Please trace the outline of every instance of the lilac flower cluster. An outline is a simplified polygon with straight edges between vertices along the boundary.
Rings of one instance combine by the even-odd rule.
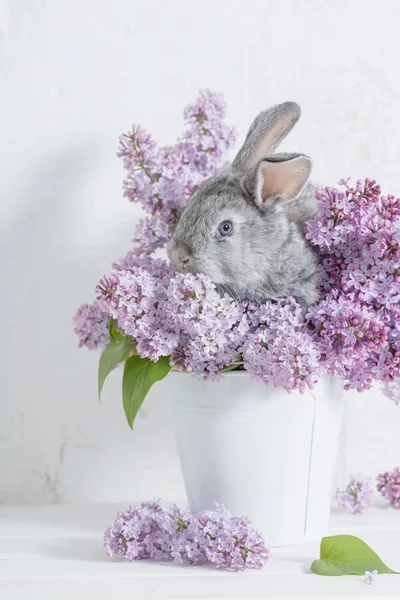
[[[224,124],[225,107],[221,96],[207,91],[201,91],[195,104],[189,106],[184,110],[185,126],[183,135],[174,146],[158,148],[151,136],[140,126],[134,126],[131,131],[120,137],[118,156],[122,157],[127,174],[123,184],[124,194],[130,201],[141,203],[145,211],[151,215],[139,223],[134,238],[137,254],[149,254],[155,249],[164,245],[167,239],[167,234],[176,224],[189,198],[200,183],[226,161],[226,152],[235,144],[235,131]]]
[[[101,304],[96,301],[92,305],[84,304],[79,308],[74,318],[74,330],[79,339],[79,347],[85,346],[89,349],[93,349],[104,348],[106,345],[108,334],[109,311],[103,308]]]
[[[338,490],[336,494],[339,507],[348,512],[355,514],[364,514],[370,505],[371,505],[373,496],[373,483],[372,478],[361,476],[363,475],[351,476],[350,482],[344,490]]]
[[[265,545],[263,538],[251,525],[250,521],[244,517],[235,517],[223,506],[217,505],[215,510],[194,514],[187,510],[182,510],[177,507],[165,508],[158,502],[146,502],[136,507],[129,507],[126,511],[119,512],[113,524],[107,528],[104,538],[104,545],[108,554],[129,561],[137,559],[171,560],[178,564],[188,564],[199,565],[211,563],[220,568],[238,571],[263,568],[270,558],[270,551]]]
[[[272,385],[290,391],[297,388],[302,392],[313,387],[313,383],[317,380],[320,369],[319,354],[317,346],[305,326],[300,307],[292,298],[278,300],[276,303],[267,303],[258,307],[247,307],[252,326],[246,338],[242,351],[246,370],[267,385]]]
[[[205,277],[170,273],[167,262],[148,258],[146,265],[121,271],[102,280],[98,288],[100,302],[113,318],[117,320],[119,330],[125,335],[130,336],[135,340],[137,352],[143,357],[147,357],[155,361],[161,356],[171,356],[171,362],[181,369],[201,375],[217,373],[219,369],[231,363],[244,343],[246,334],[249,328],[249,320],[244,306],[239,305],[227,296],[221,297],[216,290],[215,285]]]
[[[318,250],[322,269],[322,297],[320,303],[311,308],[308,317],[315,341],[321,353],[321,363],[329,373],[342,376],[346,381],[345,388],[354,388],[360,391],[370,388],[374,380],[384,382],[386,392],[395,402],[399,399],[400,357],[399,305],[400,295],[400,199],[382,195],[379,185],[373,180],[365,179],[356,183],[355,187],[351,187],[348,180],[339,182],[343,189],[326,188],[317,192],[317,198],[319,202],[317,213],[306,225],[306,236]]]
[[[161,356],[169,356],[172,365],[202,377],[216,377],[221,369],[232,366],[246,370],[267,385],[305,391],[325,372],[345,379],[345,387],[366,390],[376,381],[383,383],[386,393],[396,402],[400,401],[400,199],[384,195],[374,180],[357,181],[353,188],[347,180],[339,181],[340,189],[326,188],[317,192],[318,210],[306,226],[306,236],[319,255],[321,270],[321,301],[311,308],[305,321],[294,299],[280,299],[257,306],[237,302],[226,295],[220,295],[213,284],[204,275],[178,275],[164,259],[156,258],[177,222],[188,199],[199,184],[223,165],[235,139],[234,131],[224,123],[224,105],[220,96],[203,90],[195,103],[185,109],[185,130],[175,146],[159,147],[143,128],[136,126],[120,138],[118,153],[127,171],[123,193],[132,201],[139,202],[148,214],[137,226],[131,250],[97,286],[98,302],[90,307],[86,305],[80,308],[76,317],[76,328],[81,344],[96,348],[105,344],[106,315],[114,318],[121,333],[130,337],[139,355],[155,361]]]
[[[390,504],[393,508],[400,509],[400,468],[398,467],[389,472],[386,472],[377,476],[377,487],[378,491],[382,494],[382,496],[388,499]]]
[[[394,404],[398,405],[400,402],[400,379],[385,381],[383,388],[384,395],[391,399]]]

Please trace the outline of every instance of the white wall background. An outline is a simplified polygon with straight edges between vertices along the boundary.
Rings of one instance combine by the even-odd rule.
[[[237,126],[241,140],[256,112],[276,102],[294,99],[302,105],[304,115],[283,148],[305,152],[314,158],[314,179],[330,185],[346,175],[375,177],[386,191],[400,195],[400,79],[398,75],[400,4],[397,0],[374,1],[364,0],[201,0],[140,1],[130,0],[12,0],[0,2],[1,69],[0,87],[1,304],[0,503],[30,503],[126,500],[156,496],[179,499],[183,494],[167,406],[168,387],[160,387],[151,394],[132,434],[125,422],[120,397],[118,371],[109,378],[101,406],[96,399],[97,355],[77,348],[70,321],[78,305],[93,298],[93,287],[112,261],[127,251],[139,210],[121,197],[122,165],[115,155],[118,135],[135,122],[143,123],[163,143],[172,142],[181,131],[183,106],[194,98],[199,88],[207,87],[226,94],[229,121]],[[400,463],[400,410],[376,392],[352,398],[346,413],[339,470],[341,479],[354,470],[372,474]]]

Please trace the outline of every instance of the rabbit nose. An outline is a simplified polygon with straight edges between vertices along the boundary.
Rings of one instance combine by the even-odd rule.
[[[189,248],[185,246],[179,246],[176,251],[176,256],[180,264],[185,265],[186,265],[190,262]]]

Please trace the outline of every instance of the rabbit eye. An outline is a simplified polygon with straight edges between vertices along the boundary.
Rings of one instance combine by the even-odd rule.
[[[221,236],[226,236],[231,234],[233,230],[233,225],[231,221],[223,221],[218,227],[218,231]]]

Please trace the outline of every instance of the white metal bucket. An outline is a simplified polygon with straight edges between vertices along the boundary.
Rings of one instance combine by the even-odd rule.
[[[326,376],[310,392],[289,394],[282,390],[271,388],[253,380],[244,372],[229,372],[219,382],[206,382],[185,374],[173,373],[169,375],[173,380],[177,443],[190,509],[195,512],[213,508],[216,503],[224,504],[234,515],[247,515],[258,530],[262,532],[269,547],[300,543],[319,538],[327,534],[332,496],[332,477],[338,449],[342,407],[342,384]]]

